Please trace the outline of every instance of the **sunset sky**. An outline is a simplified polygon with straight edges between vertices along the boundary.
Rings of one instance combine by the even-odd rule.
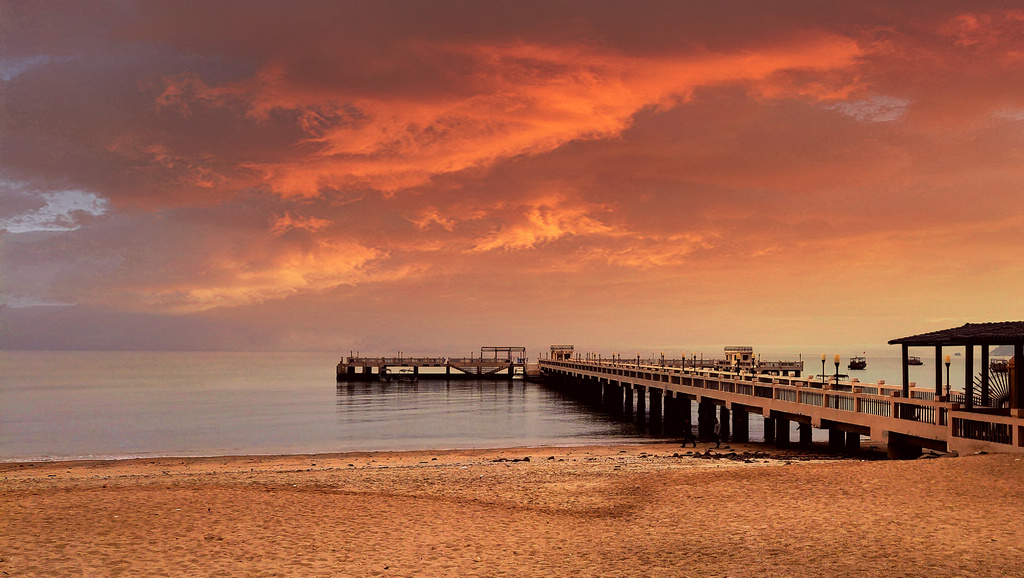
[[[971,322],[1024,320],[1024,11],[1019,2],[613,1],[64,2],[0,0],[0,349],[308,350],[467,355],[485,345],[526,346],[531,357],[555,342],[608,353],[719,351],[722,344],[753,345],[763,350],[878,346],[890,339]]]

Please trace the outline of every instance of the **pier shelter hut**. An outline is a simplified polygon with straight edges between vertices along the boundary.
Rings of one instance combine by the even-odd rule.
[[[754,366],[755,358],[752,346],[727,346],[724,348],[726,365],[733,368],[752,369]]]
[[[975,348],[980,346],[981,356],[981,400],[989,400],[990,370],[990,350],[996,346],[1012,346],[1013,354],[1009,362],[1009,407],[1011,411],[1024,407],[1024,334],[1024,321],[969,323],[962,326],[890,340],[889,345],[902,345],[902,361],[903,397],[909,397],[909,347],[924,347],[935,348],[935,395],[938,400],[942,394],[943,360],[944,347],[963,347],[965,364],[964,399],[966,411],[974,411],[975,399],[974,392],[975,380],[973,367]]]
[[[571,361],[574,354],[574,345],[569,345],[561,344],[559,345],[551,345],[550,350],[550,359],[557,361]]]

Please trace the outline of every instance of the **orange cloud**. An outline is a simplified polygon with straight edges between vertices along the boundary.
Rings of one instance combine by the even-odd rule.
[[[686,100],[696,87],[746,83],[765,97],[835,98],[852,90],[844,75],[815,75],[816,81],[800,81],[795,71],[835,72],[854,65],[864,50],[849,38],[825,35],[797,40],[790,46],[769,47],[757,52],[689,54],[665,57],[637,58],[588,47],[569,47],[520,43],[501,45],[421,45],[436,59],[454,58],[471,61],[470,74],[454,79],[451,92],[414,99],[349,93],[342,87],[311,91],[291,83],[284,64],[271,64],[253,79],[211,87],[194,78],[170,78],[158,101],[161,107],[188,112],[193,106],[232,106],[242,102],[249,116],[263,120],[277,111],[291,111],[317,150],[296,162],[251,161],[247,166],[260,171],[273,190],[284,196],[318,196],[324,191],[366,185],[388,194],[424,184],[439,175],[488,166],[501,159],[551,151],[571,141],[614,137],[631,126],[634,114],[647,108],[671,108]]]
[[[290,213],[286,212],[285,214],[275,219],[271,228],[271,233],[275,235],[279,235],[294,229],[301,229],[313,232],[319,231],[331,225],[331,221],[315,217],[293,217]]]
[[[586,258],[602,261],[614,266],[639,269],[649,269],[663,267],[676,267],[685,263],[688,256],[697,251],[715,247],[710,235],[695,233],[689,233],[660,237],[652,236],[630,239],[630,243],[625,248],[606,247],[596,248],[589,252]]]
[[[512,225],[503,226],[475,244],[470,251],[478,253],[502,249],[507,250],[527,249],[568,236],[617,236],[625,234],[588,215],[592,208],[582,204],[569,204],[561,195],[554,195],[549,198],[534,200],[521,207],[508,207],[502,211],[511,216]]]
[[[444,216],[438,208],[434,207],[428,207],[420,211],[418,215],[410,220],[418,230],[426,230],[432,226],[436,225],[449,232],[454,230],[456,223],[454,219]]]
[[[182,313],[202,311],[218,307],[230,307],[254,304],[295,295],[321,291],[348,284],[400,277],[409,272],[401,270],[380,274],[368,268],[373,262],[384,256],[380,251],[353,243],[319,240],[311,251],[295,250],[278,252],[274,255],[239,255],[223,252],[207,258],[204,267],[215,274],[209,276],[192,276],[184,281],[164,283],[158,286],[123,288],[123,292],[142,305]]]
[[[964,13],[953,18],[939,31],[944,35],[953,38],[958,46],[980,48],[987,48],[1000,47],[1010,44],[1019,44],[1021,37],[1024,32],[1024,10],[1011,10],[1003,12],[981,13]]]
[[[127,137],[121,137],[106,147],[108,151],[116,153],[124,157],[138,162],[137,170],[149,172],[161,172],[171,176],[171,180],[178,184],[201,189],[212,189],[229,183],[231,179],[214,168],[217,163],[211,155],[201,155],[191,158],[185,155],[178,154],[168,145],[152,142],[140,144]]]

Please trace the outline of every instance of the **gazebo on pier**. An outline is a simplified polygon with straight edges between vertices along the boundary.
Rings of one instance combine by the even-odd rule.
[[[964,386],[964,411],[974,411],[976,406],[974,364],[975,349],[980,347],[981,360],[980,393],[978,400],[982,406],[989,406],[992,370],[990,360],[991,348],[997,346],[1012,346],[1013,354],[1008,364],[1009,402],[1010,415],[1012,410],[1024,408],[1024,371],[1019,371],[1024,365],[1024,321],[986,323],[968,323],[962,326],[890,340],[889,345],[902,345],[902,361],[903,397],[910,397],[909,366],[909,347],[929,347],[935,350],[935,392],[936,400],[942,399],[943,365],[947,363],[943,357],[945,347],[964,348],[965,375]]]

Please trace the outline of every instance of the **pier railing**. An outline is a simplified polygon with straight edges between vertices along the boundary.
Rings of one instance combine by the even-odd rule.
[[[903,397],[903,387],[882,382],[868,384],[857,381],[769,375],[745,371],[725,370],[708,367],[686,367],[632,360],[592,360],[565,361],[539,360],[542,369],[578,370],[617,381],[699,395],[702,389],[709,397],[729,400],[754,407],[765,407],[769,404],[784,404],[785,411],[819,420],[842,422],[936,440],[949,442],[950,447],[977,448],[1024,452],[1024,410],[991,410],[987,412],[967,412],[958,404],[936,397],[933,390],[911,387],[909,397]],[[742,401],[743,397],[754,398],[747,402]],[[966,439],[977,443],[963,443]]]
[[[430,379],[460,379],[465,378],[488,379],[520,379],[525,377],[528,368],[525,357],[514,357],[510,359],[507,354],[497,356],[443,357],[408,357],[401,355],[393,357],[343,356],[336,369],[337,382],[379,380],[388,380],[393,378]]]
[[[446,364],[463,364],[498,363],[511,363],[515,360],[505,358],[483,357],[396,357],[387,357],[383,356],[375,357],[361,356],[363,357],[347,356],[342,358],[341,364],[352,365],[379,366],[384,365],[417,365],[424,366],[435,365],[442,366]],[[523,363],[521,360],[516,363]]]

